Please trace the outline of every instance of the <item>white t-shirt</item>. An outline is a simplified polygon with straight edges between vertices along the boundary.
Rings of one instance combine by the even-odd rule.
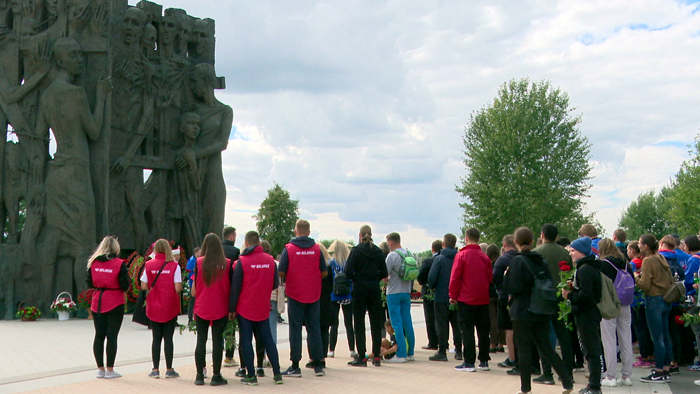
[[[179,265],[177,265],[176,267],[174,278],[174,283],[180,283],[182,282],[182,278],[181,269]],[[140,279],[142,283],[148,283],[147,274],[145,268]]]

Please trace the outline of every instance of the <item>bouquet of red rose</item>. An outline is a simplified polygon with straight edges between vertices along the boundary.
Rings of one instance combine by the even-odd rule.
[[[89,309],[91,305],[94,292],[94,289],[87,289],[78,295],[78,304],[79,308],[84,309]]]
[[[564,289],[571,290],[570,281],[573,280],[574,272],[568,262],[564,261],[559,262],[560,273],[559,271],[560,281],[557,287],[558,287],[557,295],[561,297],[562,291]],[[566,326],[569,330],[573,330],[573,326],[567,319],[568,314],[572,311],[570,300],[563,300],[559,302],[559,308],[558,319],[564,321]]]

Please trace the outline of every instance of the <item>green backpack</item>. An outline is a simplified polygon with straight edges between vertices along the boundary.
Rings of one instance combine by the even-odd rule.
[[[399,267],[398,274],[401,279],[405,281],[411,281],[416,280],[419,274],[419,270],[417,264],[417,262],[411,252],[407,250],[405,255],[397,250],[395,251],[401,256],[402,260],[401,266]]]
[[[621,303],[619,299],[614,285],[611,279],[601,272],[601,300],[597,305],[603,319],[612,319],[620,317]]]

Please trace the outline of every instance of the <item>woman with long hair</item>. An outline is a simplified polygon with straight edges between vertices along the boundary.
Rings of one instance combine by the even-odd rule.
[[[561,379],[565,394],[570,394],[573,389],[573,377],[553,348],[549,339],[551,315],[534,313],[531,303],[536,276],[540,278],[547,277],[552,278],[548,266],[541,254],[533,251],[533,232],[528,227],[522,227],[515,230],[514,237],[518,253],[511,261],[503,280],[503,287],[510,296],[509,305],[509,314],[513,323],[514,341],[519,353],[518,360],[520,370],[521,388],[520,393],[531,393],[532,348],[534,343],[541,357],[549,362]]]
[[[344,295],[339,295],[332,291],[331,296],[332,304],[334,311],[335,323],[330,329],[330,336],[328,357],[334,357],[338,334],[340,309],[342,308],[344,317],[344,325],[346,329],[346,334],[351,357],[358,355],[355,351],[355,338],[352,319],[353,317],[352,297],[351,293]],[[333,257],[330,262],[330,265],[333,281],[338,273],[345,271],[346,263],[350,253],[350,250],[345,242],[341,240],[335,240],[330,247],[333,252]]]
[[[152,354],[153,368],[148,376],[152,378],[160,378],[159,368],[161,348],[161,342],[163,342],[167,370],[165,374],[165,378],[176,378],[180,375],[173,369],[172,364],[174,350],[173,339],[174,332],[177,325],[177,318],[180,312],[180,301],[179,294],[182,290],[182,276],[180,267],[173,257],[172,250],[168,241],[164,239],[158,239],[154,245],[155,257],[147,262],[141,278],[141,289],[148,292],[146,306],[146,314],[152,323]]]
[[[87,274],[86,281],[89,288],[96,289],[92,299],[91,308],[94,318],[95,335],[93,343],[93,350],[98,369],[96,378],[120,378],[120,374],[114,371],[114,366],[117,350],[117,340],[123,319],[125,299],[124,292],[128,290],[130,283],[126,264],[118,256],[120,252],[120,246],[116,237],[107,236],[101,242],[95,251],[87,261]],[[105,339],[107,352],[106,369],[105,368],[104,359]]]
[[[354,303],[353,310],[356,343],[358,355],[348,365],[362,367],[367,367],[366,339],[365,334],[365,314],[369,313],[372,341],[373,365],[381,366],[380,355],[382,340],[381,332],[385,319],[382,304],[379,282],[388,280],[388,274],[384,254],[381,249],[373,243],[371,227],[363,224],[359,232],[359,244],[352,249],[346,263],[345,274],[353,283],[352,298]]]
[[[632,386],[631,377],[633,360],[632,345],[632,321],[630,305],[621,305],[620,317],[613,319],[602,319],[600,325],[602,344],[607,370],[602,382],[602,386]],[[633,270],[613,240],[605,238],[598,243],[599,255],[602,259],[601,272],[607,276],[614,282],[620,270],[629,273],[629,280],[633,275]],[[616,380],[617,348],[619,342],[620,356],[622,364],[620,381]]]
[[[197,332],[197,342],[195,351],[196,373],[195,385],[203,385],[206,349],[209,326],[212,326],[212,356],[214,373],[211,379],[211,386],[223,385],[229,383],[221,375],[221,368],[224,344],[223,333],[228,321],[228,317],[230,289],[233,271],[231,261],[225,257],[220,237],[212,232],[205,236],[202,246],[202,257],[198,258],[194,273],[195,279],[191,291],[192,295],[196,297],[194,310]]]
[[[655,368],[650,375],[641,378],[641,382],[654,383],[663,383],[671,381],[670,366],[673,352],[670,336],[668,322],[668,316],[671,310],[671,305],[663,300],[663,295],[672,285],[671,270],[665,258],[658,253],[659,246],[655,237],[650,234],[644,234],[639,239],[639,247],[644,258],[642,264],[643,269],[635,273],[637,286],[644,292],[645,298],[647,323],[654,347],[655,361]]]
[[[641,291],[635,288],[635,298],[631,306],[632,319],[632,323],[636,336],[639,347],[640,356],[637,361],[633,363],[633,367],[639,367],[648,368],[654,366],[654,350],[646,319],[646,311],[644,299]],[[642,271],[643,257],[640,250],[638,240],[632,240],[627,246],[627,254],[630,259],[630,263],[633,267],[635,271]]]
[[[333,284],[333,280],[331,275],[328,275],[322,279],[322,285],[320,299],[320,325],[323,354],[327,354],[329,345],[329,335],[331,326],[338,324],[337,319],[337,314],[334,314],[333,303],[331,299]],[[318,244],[327,266],[327,270],[330,270],[330,255],[325,246],[321,243],[316,243]],[[314,364],[312,360],[307,364],[307,368],[313,368]],[[310,346],[309,348],[309,355],[312,354]]]

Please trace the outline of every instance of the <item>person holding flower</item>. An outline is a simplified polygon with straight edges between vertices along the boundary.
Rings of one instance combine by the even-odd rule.
[[[127,267],[123,260],[117,257],[120,252],[120,246],[116,237],[108,236],[103,239],[98,247],[88,260],[86,281],[89,288],[96,289],[92,299],[91,309],[94,317],[95,337],[93,343],[93,350],[98,369],[97,378],[118,378],[122,375],[114,371],[114,366],[117,350],[117,340],[124,314],[125,294],[130,284]],[[104,362],[104,349],[105,338],[107,351],[106,370]]]
[[[155,257],[147,262],[141,278],[141,289],[148,292],[146,304],[146,315],[151,320],[153,341],[152,342],[152,353],[153,369],[148,376],[155,379],[160,377],[159,367],[161,347],[163,341],[167,369],[165,378],[175,378],[180,376],[173,368],[172,363],[174,350],[173,337],[180,309],[180,303],[179,294],[182,290],[182,276],[180,267],[173,256],[169,242],[164,239],[158,239],[154,245]]]

